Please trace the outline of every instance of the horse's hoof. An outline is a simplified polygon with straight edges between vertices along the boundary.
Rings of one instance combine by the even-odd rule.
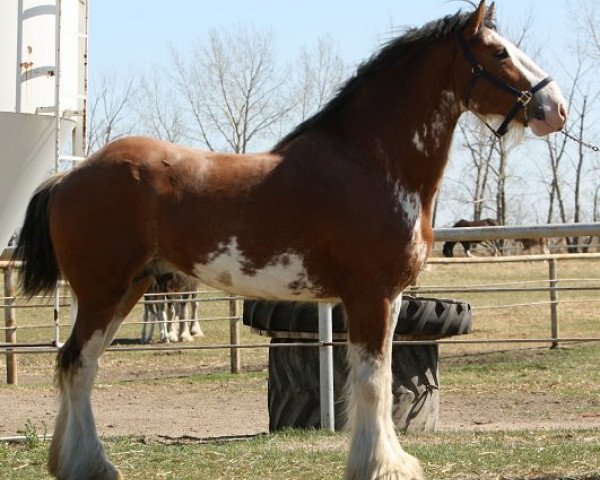
[[[179,340],[182,342],[193,342],[194,338],[189,334],[183,334],[185,335],[181,335]]]

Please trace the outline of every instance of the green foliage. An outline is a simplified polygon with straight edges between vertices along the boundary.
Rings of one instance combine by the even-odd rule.
[[[27,418],[23,429],[18,431],[19,434],[24,435],[25,439],[24,443],[27,448],[31,450],[35,449],[39,447],[46,441],[47,435],[47,425],[43,422],[44,431],[42,435],[38,434],[37,428],[31,420],[32,419]]]

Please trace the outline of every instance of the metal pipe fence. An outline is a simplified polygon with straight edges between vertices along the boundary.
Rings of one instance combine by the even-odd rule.
[[[560,292],[600,291],[600,278],[564,279],[560,283],[588,282],[592,285],[559,285],[556,263],[564,261],[600,260],[600,253],[582,254],[555,254],[502,257],[430,258],[429,264],[434,265],[503,263],[514,262],[548,262],[548,276],[546,280],[494,283],[485,285],[441,286],[413,286],[405,291],[409,294],[429,295],[467,293],[486,295],[493,293],[522,293],[547,292],[549,297],[547,301],[493,305],[474,306],[474,310],[482,310],[549,305],[550,333],[549,337],[513,339],[433,340],[395,340],[394,345],[416,344],[427,345],[460,345],[517,343],[530,344],[549,344],[554,347],[562,343],[600,341],[600,337],[560,337],[558,309]],[[58,308],[69,307],[68,295],[57,295],[46,302],[22,305],[15,293],[15,270],[19,265],[0,260],[0,267],[3,271],[4,291],[0,307],[4,310],[5,326],[0,329],[5,331],[5,343],[0,343],[0,352],[5,352],[7,360],[7,383],[17,383],[17,354],[51,353],[56,351],[60,341],[60,331],[70,324],[59,321]],[[245,349],[287,346],[330,347],[341,343],[323,340],[318,342],[276,344],[252,343],[241,343],[239,330],[241,318],[238,304],[242,297],[224,294],[217,291],[204,290],[191,292],[172,292],[173,295],[187,294],[194,295],[192,299],[169,299],[170,303],[189,303],[226,302],[228,313],[200,319],[200,321],[229,321],[229,343],[206,345],[165,345],[113,346],[107,350],[113,352],[136,351],[176,351],[229,349],[230,371],[235,373],[241,370],[241,351]],[[600,235],[600,224],[567,225],[560,229],[556,226],[542,227],[487,227],[472,229],[446,229],[436,230],[436,241],[454,241],[496,238],[539,238],[543,236],[558,235]],[[17,325],[16,309],[44,308],[54,310],[54,322],[47,324]],[[18,343],[17,334],[18,330],[51,329],[55,330],[55,338],[48,342]],[[139,304],[146,305],[164,303],[164,300],[153,300],[151,294]],[[123,327],[144,325],[143,321],[128,320],[123,323]],[[167,320],[166,323],[176,323],[180,320]],[[561,298],[561,304],[570,302]]]

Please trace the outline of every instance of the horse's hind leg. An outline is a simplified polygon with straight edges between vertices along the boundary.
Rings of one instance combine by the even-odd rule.
[[[190,312],[191,329],[190,329],[192,337],[197,338],[203,337],[204,333],[200,325],[198,318],[198,303],[196,300],[196,295],[192,294],[190,301],[190,308],[191,314]]]
[[[190,294],[183,294],[179,296],[182,303],[179,303],[177,306],[178,315],[180,323],[180,330],[179,337],[180,341],[185,342],[190,342],[194,340],[190,330],[191,320],[189,313],[188,302],[191,296]]]
[[[151,283],[152,278],[144,278],[131,285],[121,296],[106,298],[103,302],[93,301],[80,295],[77,320],[70,336],[58,354],[56,377],[60,392],[60,407],[53,436],[48,464],[50,472],[60,480],[114,480],[122,478],[121,474],[108,460],[97,434],[91,403],[91,392],[97,371],[99,357],[110,344],[122,321]]]
[[[401,303],[401,295],[391,301],[387,299],[365,302],[361,300],[344,301],[348,317],[350,336],[348,348],[348,355],[350,368],[349,383],[348,424],[351,436],[351,443],[346,474],[346,480],[416,480],[424,478],[418,461],[403,450],[399,443],[392,418],[392,406],[391,343]]]

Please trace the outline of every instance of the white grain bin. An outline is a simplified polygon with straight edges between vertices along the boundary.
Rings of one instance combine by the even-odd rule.
[[[54,170],[57,134],[59,130],[61,142],[70,141],[77,121],[64,115],[82,110],[85,105],[83,98],[85,79],[83,79],[87,43],[85,39],[87,0],[0,0],[0,253],[22,219],[27,202],[37,185]],[[57,27],[60,22],[60,53],[57,52]],[[60,128],[56,119],[57,110],[61,118]],[[56,65],[56,58],[60,58],[60,70]],[[60,7],[59,23],[56,17]],[[59,84],[57,89],[57,74],[59,79]]]

